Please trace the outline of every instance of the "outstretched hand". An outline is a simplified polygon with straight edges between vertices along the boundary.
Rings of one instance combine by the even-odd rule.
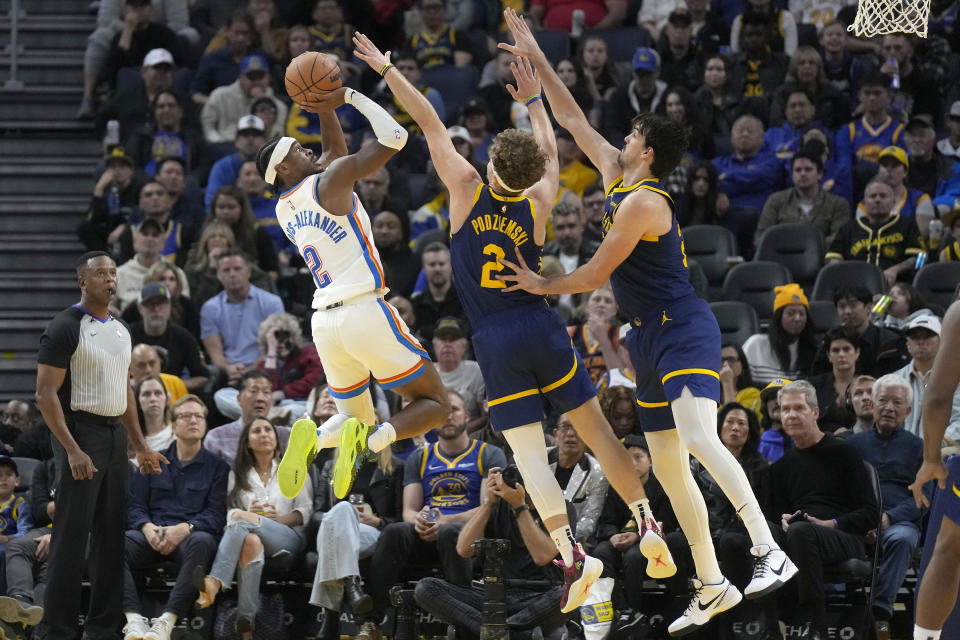
[[[349,87],[342,86],[331,91],[322,93],[310,93],[306,95],[311,99],[297,103],[306,111],[316,113],[327,111],[332,111],[344,104],[345,100],[345,94]]]
[[[375,71],[379,73],[383,67],[390,63],[391,52],[382,53],[372,41],[360,32],[356,32],[353,37],[353,42],[355,46],[354,53],[357,57],[365,62]]]
[[[525,57],[534,62],[540,62],[545,60],[545,56],[535,39],[531,30],[524,20],[511,8],[506,8],[504,12],[504,19],[513,36],[515,44],[499,43],[498,47],[508,51],[519,57]]]
[[[541,84],[538,76],[536,76],[532,65],[527,58],[520,57],[515,61],[510,63],[510,67],[516,81],[516,87],[510,84],[505,85],[507,90],[516,102],[524,103],[532,97],[541,94]]]
[[[514,270],[515,275],[498,275],[496,278],[506,283],[515,283],[501,290],[505,293],[520,290],[525,290],[531,293],[538,294],[546,294],[546,279],[529,269],[519,249],[520,248],[516,248],[516,252],[518,264],[509,261],[504,258],[500,258],[500,263],[509,268]]]

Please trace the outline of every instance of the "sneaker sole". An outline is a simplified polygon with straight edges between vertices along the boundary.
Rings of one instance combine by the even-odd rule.
[[[797,574],[798,570],[796,566],[791,562],[789,570],[785,570],[784,574],[778,578],[764,589],[759,591],[751,592],[744,591],[744,597],[750,600],[757,600],[773,593],[782,587]]]
[[[640,553],[648,560],[646,572],[649,577],[656,580],[668,578],[676,574],[677,568],[665,540],[659,535],[652,531],[648,530],[644,534],[640,542]]]
[[[730,591],[736,596],[730,595],[729,597],[725,597],[719,606],[713,609],[706,621],[700,624],[691,624],[681,629],[675,630],[669,630],[670,637],[680,637],[688,635],[704,627],[716,616],[731,609],[737,605],[742,601],[743,597],[739,591],[731,582]]]
[[[43,608],[35,605],[26,606],[20,601],[14,598],[4,596],[0,598],[0,620],[13,624],[17,623],[21,623],[27,626],[35,626],[42,620],[43,612]]]
[[[356,461],[366,444],[367,427],[355,418],[350,418],[342,424],[340,431],[339,452],[334,469],[333,482],[334,495],[339,499],[344,499],[348,494],[356,475]]]
[[[308,475],[308,469],[316,455],[317,449],[317,428],[315,423],[308,419],[300,419],[292,427],[287,447],[278,467],[278,484],[282,494],[288,498],[294,498],[298,495],[304,484]]]
[[[579,608],[588,597],[590,588],[599,578],[603,570],[603,563],[599,560],[588,555],[585,559],[583,572],[580,579],[571,585],[571,590],[568,594],[568,600],[566,606],[560,610],[563,614]],[[573,597],[574,589],[576,588],[576,596]]]

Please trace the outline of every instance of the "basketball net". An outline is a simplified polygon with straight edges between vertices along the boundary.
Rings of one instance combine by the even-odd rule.
[[[914,33],[921,37],[927,38],[928,22],[931,0],[860,0],[855,22],[847,29],[859,37],[871,37],[877,35],[897,33]]]

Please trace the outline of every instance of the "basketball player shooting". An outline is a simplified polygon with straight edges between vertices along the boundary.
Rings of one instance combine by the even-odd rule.
[[[696,296],[690,284],[683,244],[671,199],[658,180],[672,173],[686,150],[686,133],[680,125],[651,113],[636,117],[622,149],[618,151],[594,130],[538,46],[527,24],[510,8],[503,13],[517,44],[498,46],[533,62],[558,123],[567,129],[601,173],[606,191],[603,223],[604,239],[594,258],[568,275],[546,279],[529,269],[523,252],[515,251],[517,264],[504,258],[499,261],[517,273],[496,277],[512,286],[500,290],[507,295],[522,289],[539,295],[590,292],[610,279],[619,307],[632,318],[626,343],[637,374],[637,395],[641,419],[655,469],[688,540],[696,567],[695,591],[684,613],[668,627],[672,636],[685,635],[703,626],[714,616],[738,604],[743,596],[721,573],[710,536],[706,506],[688,465],[689,453],[697,457],[716,480],[741,517],[752,539],[753,577],[745,591],[747,598],[758,598],[779,589],[797,570],[774,540],[742,468],[717,438],[716,415],[719,396],[720,332],[708,304]]]
[[[563,322],[541,297],[520,290],[503,295],[504,284],[491,276],[502,269],[500,258],[517,251],[534,263],[539,263],[548,215],[534,213],[549,211],[558,189],[558,158],[552,127],[540,95],[540,83],[524,58],[510,65],[517,83],[506,87],[515,100],[528,106],[534,134],[511,129],[499,133],[491,146],[486,185],[472,165],[455,150],[446,129],[428,101],[390,63],[390,53],[383,54],[362,33],[354,36],[355,54],[383,76],[397,100],[423,130],[438,174],[450,194],[451,253],[458,295],[474,329],[473,346],[488,391],[491,425],[503,434],[513,452],[525,486],[559,551],[566,584],[560,608],[565,612],[578,608],[602,570],[602,562],[585,554],[571,532],[562,490],[548,465],[542,425],[544,396],[556,410],[565,413],[603,466],[609,480],[630,507],[641,535],[640,550],[648,558],[647,574],[658,579],[675,574],[676,568],[625,448],[621,445],[601,412],[591,378],[573,348]]]
[[[398,438],[412,437],[441,425],[450,411],[446,391],[427,353],[411,334],[396,310],[382,298],[387,291],[380,259],[372,240],[370,220],[353,189],[354,182],[379,170],[406,143],[407,133],[383,108],[353,89],[341,87],[300,103],[304,108],[319,115],[325,150],[319,159],[290,137],[270,139],[257,153],[257,166],[267,183],[281,191],[276,206],[277,219],[288,238],[295,244],[313,275],[317,289],[313,301],[312,334],[338,413],[318,428],[312,420],[302,418],[294,424],[286,451],[277,471],[281,491],[290,498],[298,494],[306,480],[308,468],[318,449],[340,445],[333,480],[335,496],[345,498],[359,466],[370,452],[377,453]],[[333,110],[345,102],[350,103],[368,119],[378,142],[347,156],[342,130]],[[369,389],[371,372],[384,389],[390,389],[413,401],[388,421],[378,425]]]

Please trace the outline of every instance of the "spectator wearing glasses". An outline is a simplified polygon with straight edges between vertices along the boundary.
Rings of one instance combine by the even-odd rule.
[[[127,514],[128,528],[125,542],[124,599],[123,608],[127,622],[123,630],[125,640],[169,640],[172,629],[178,618],[188,613],[193,599],[192,574],[196,565],[209,566],[216,552],[217,542],[225,526],[228,466],[201,446],[207,427],[205,406],[197,396],[188,395],[175,402],[171,409],[176,440],[164,453],[170,462],[159,476],[148,479],[143,476],[132,476]],[[168,558],[177,565],[177,577],[159,616],[149,621],[139,613],[143,610],[133,572],[147,567]]]

